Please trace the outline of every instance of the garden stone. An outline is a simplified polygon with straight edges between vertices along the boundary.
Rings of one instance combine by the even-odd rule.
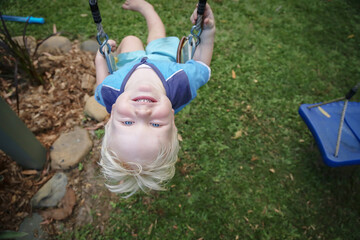
[[[99,43],[97,41],[93,40],[87,40],[85,41],[80,44],[80,48],[82,51],[86,51],[96,54],[99,48]]]
[[[91,91],[95,88],[94,87],[96,81],[95,77],[89,74],[84,74],[82,77],[81,88],[84,89]]]
[[[79,127],[75,127],[73,131],[66,133],[62,134],[54,143],[50,150],[51,166],[52,169],[69,169],[75,167],[79,162],[85,158],[85,157],[90,151],[92,147],[92,142],[88,133],[87,130],[83,129]]]
[[[64,196],[66,192],[66,188],[68,180],[67,181],[67,176],[63,173],[62,172],[58,172],[45,184],[44,184],[34,196],[31,201],[32,206],[35,207],[53,207],[57,206],[60,201]]]
[[[19,232],[29,233],[28,234],[27,236],[21,237],[21,240],[36,240],[47,239],[47,233],[43,231],[42,232],[41,225],[40,225],[43,220],[43,218],[39,215],[40,214],[34,213],[30,216],[26,217],[20,225]]]
[[[45,52],[53,53],[51,54],[65,53],[69,52],[71,48],[71,43],[69,39],[65,37],[61,36],[53,36],[43,42],[38,49],[39,54],[40,53]]]
[[[30,51],[31,55],[35,50],[36,46],[36,39],[34,37],[30,36],[26,36],[26,41],[27,47]],[[23,36],[15,36],[17,37],[13,37],[12,40],[17,43],[22,47],[25,47],[24,40]]]
[[[98,121],[99,122],[103,121],[109,114],[108,113],[106,110],[107,109],[96,101],[94,96],[87,98],[87,100],[84,109],[84,113],[88,116]]]

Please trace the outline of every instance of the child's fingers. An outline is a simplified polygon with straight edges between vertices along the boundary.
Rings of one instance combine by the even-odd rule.
[[[207,29],[214,27],[215,23],[214,24],[214,19],[210,18],[205,18],[204,21],[204,28]]]
[[[214,19],[213,15],[212,10],[209,4],[206,4],[205,10],[204,13],[204,25],[207,27],[213,27],[214,25]],[[198,15],[197,14],[197,9],[196,7],[190,18],[192,24],[196,24],[196,20]]]
[[[196,22],[197,16],[197,9],[196,7],[192,14],[190,18],[190,20],[192,23],[193,24],[197,23]]]
[[[108,42],[109,46],[110,44],[111,50],[112,52],[116,50],[116,45],[117,47],[116,41],[115,41],[111,39],[109,39]]]

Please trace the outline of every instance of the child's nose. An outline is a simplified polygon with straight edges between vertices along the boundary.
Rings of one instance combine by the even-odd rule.
[[[141,116],[149,116],[151,113],[151,109],[145,108],[137,108],[139,109],[135,109],[135,111],[136,115]]]

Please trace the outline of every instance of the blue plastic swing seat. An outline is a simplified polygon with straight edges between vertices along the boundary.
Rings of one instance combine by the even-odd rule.
[[[306,108],[314,104],[302,104],[299,109],[299,113],[311,132],[316,141],[324,161],[327,165],[333,167],[360,164],[360,102],[348,102],[341,137],[339,152],[337,157],[335,157],[335,153],[339,127],[340,125],[340,120],[344,104],[343,100],[338,102],[331,103],[310,109]]]

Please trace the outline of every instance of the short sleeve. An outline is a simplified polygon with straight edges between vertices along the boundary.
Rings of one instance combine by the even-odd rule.
[[[112,105],[114,104],[117,98],[121,93],[121,86],[123,81],[120,80],[119,74],[116,71],[115,73],[110,75],[106,77],[102,83],[98,85],[95,91],[95,98],[100,104],[104,106],[109,113],[111,112]]]
[[[96,88],[95,93],[95,98],[98,103],[104,106],[105,106],[105,104],[101,94],[101,89],[103,85],[103,83],[99,84]]]
[[[209,81],[211,74],[211,70],[205,63],[198,61],[193,60],[189,60],[184,64],[183,69],[187,75],[189,79],[190,87],[192,95],[192,99],[194,99],[195,98],[197,94],[196,93],[199,88],[204,85]]]

